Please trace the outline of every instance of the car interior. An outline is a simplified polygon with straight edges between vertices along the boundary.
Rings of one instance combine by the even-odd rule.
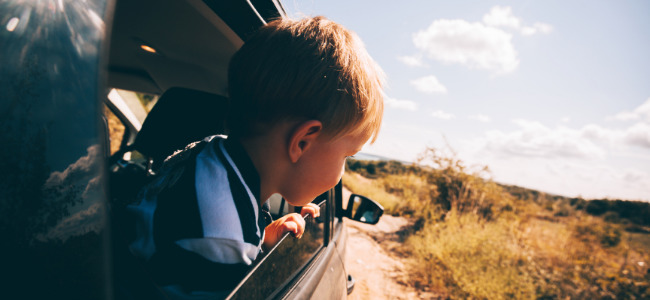
[[[145,0],[131,1],[121,0],[116,2],[111,31],[107,65],[109,90],[105,99],[104,118],[110,148],[108,162],[111,215],[115,257],[122,262],[115,265],[116,286],[131,290],[126,294],[135,298],[149,297],[159,293],[138,262],[126,251],[132,225],[124,222],[127,204],[135,202],[140,189],[152,179],[165,158],[189,144],[215,134],[227,135],[225,122],[228,115],[227,72],[229,61],[248,35],[266,22],[284,15],[284,10],[277,0],[221,1],[184,0]],[[321,205],[321,218],[308,218],[309,229],[300,241],[285,237],[279,249],[273,249],[279,258],[285,255],[300,258],[284,263],[286,271],[281,272],[275,262],[264,262],[271,254],[267,254],[257,261],[247,277],[229,298],[247,298],[280,293],[278,286],[285,286],[325,246],[332,237],[333,226],[343,214],[340,207],[332,207],[336,193],[340,199],[341,189],[340,183],[336,188],[314,199],[314,203]],[[279,195],[273,195],[268,201],[273,219],[300,209],[290,205]],[[273,272],[275,280],[268,280],[267,272]]]
[[[136,1],[117,1],[114,11],[107,65],[109,90],[105,102],[104,116],[109,138],[107,143],[113,150],[108,158],[112,224],[115,246],[118,293],[129,290],[121,296],[147,297],[158,293],[137,261],[126,252],[131,224],[125,222],[126,205],[134,201],[140,189],[151,180],[166,157],[190,143],[214,134],[226,134],[225,121],[228,114],[228,105],[226,85],[228,64],[231,57],[242,44],[245,37],[268,20],[282,16],[284,12],[279,2],[270,0],[256,1],[213,1],[208,4],[200,0],[140,0]],[[274,217],[294,211],[281,197],[272,201],[275,207]],[[153,106],[144,107],[143,97],[149,97]]]
[[[115,96],[106,98],[107,109],[124,125],[122,137],[111,133],[109,144],[113,147],[119,144],[119,150],[112,153],[109,161],[111,180],[113,198],[128,199],[145,183],[148,175],[153,175],[166,157],[190,143],[215,134],[226,134],[224,124],[228,109],[226,85],[228,63],[231,57],[242,44],[245,37],[268,20],[279,17],[285,13],[280,3],[273,0],[239,1],[163,0],[161,1],[141,0],[137,1],[117,1],[115,5],[107,66],[109,87],[136,94],[135,99],[144,94],[154,95],[158,100],[146,117],[140,128],[135,128],[127,115],[128,111],[119,108],[125,97]],[[111,125],[118,123],[108,120],[110,132],[114,130]]]
[[[5,128],[8,134],[4,139],[16,149],[6,155],[10,172],[6,176],[8,204],[2,229],[11,245],[7,250],[12,259],[5,272],[11,276],[9,294],[15,292],[23,298],[110,299],[166,299],[142,261],[134,257],[128,249],[135,226],[125,216],[127,205],[136,201],[138,193],[155,175],[165,158],[189,143],[214,134],[227,134],[224,123],[228,115],[227,74],[229,60],[250,34],[266,22],[285,15],[279,0],[100,0],[83,2],[73,1],[46,2],[10,1],[0,5],[8,11],[5,21],[14,24],[1,31],[13,47],[5,47],[12,83],[7,85],[9,109],[18,113]],[[344,297],[345,270],[342,258],[345,239],[332,234],[334,227],[342,237],[341,183],[313,201],[321,206],[321,217],[306,219],[306,231],[301,239],[289,238],[289,233],[270,251],[258,256],[247,276],[229,297],[235,299],[287,297],[304,298],[319,293],[326,299],[335,290],[338,299]],[[277,194],[270,199],[272,216],[276,218],[298,210]],[[103,103],[96,102],[99,93]]]

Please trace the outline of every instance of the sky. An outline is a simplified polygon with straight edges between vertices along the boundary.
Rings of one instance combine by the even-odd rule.
[[[555,0],[535,1],[477,1],[283,0],[283,5],[291,18],[322,15],[345,26],[360,36],[370,54],[386,73],[385,110],[381,132],[376,142],[363,148],[362,152],[413,162],[428,147],[455,152],[457,157],[470,167],[488,166],[492,180],[570,197],[601,198],[650,201],[650,1]]]

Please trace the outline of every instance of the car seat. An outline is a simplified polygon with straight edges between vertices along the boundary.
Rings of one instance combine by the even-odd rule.
[[[142,127],[135,140],[132,148],[149,157],[153,162],[153,170],[159,167],[165,158],[177,150],[182,149],[189,143],[200,140],[207,136],[218,134],[226,134],[225,123],[228,113],[228,101],[226,97],[187,88],[174,87],[169,89],[162,95],[145,120]]]
[[[126,212],[126,206],[136,200],[139,190],[152,179],[165,158],[192,142],[200,140],[207,136],[218,134],[226,134],[225,123],[228,113],[228,101],[226,97],[191,89],[176,87],[168,90],[161,96],[145,120],[133,144],[114,154],[109,164],[116,167],[110,173],[111,207],[115,277],[115,293],[118,298],[129,299],[165,299],[164,295],[153,281],[139,260],[128,252],[128,242],[132,240],[135,224]],[[134,149],[149,159],[150,163],[146,170],[142,167],[122,159],[123,154]]]
[[[218,134],[226,134],[225,124],[228,113],[228,101],[226,97],[206,92],[180,87],[173,87],[164,92],[146,118],[133,143],[114,154],[110,159],[108,164],[111,168],[110,181],[112,203],[123,206],[133,201],[139,190],[153,177],[165,158],[192,142],[200,140],[207,136]],[[124,153],[135,150],[144,156],[149,162],[147,166],[122,159]]]

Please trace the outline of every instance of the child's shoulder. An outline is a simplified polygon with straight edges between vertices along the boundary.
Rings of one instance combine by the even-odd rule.
[[[165,159],[162,165],[156,173],[154,179],[143,190],[144,194],[141,196],[150,195],[148,196],[160,194],[164,190],[175,186],[179,179],[184,175],[194,174],[194,172],[186,172],[189,170],[194,170],[194,165],[197,159],[197,157],[205,148],[207,146],[214,142],[225,139],[225,136],[215,135],[213,136],[209,136],[199,141],[192,142],[183,148],[176,151]]]
[[[219,135],[215,135],[206,137],[202,140],[193,142],[189,144],[182,149],[176,151],[168,157],[165,160],[161,169],[162,172],[174,168],[180,164],[187,162],[190,158],[194,158],[204,149],[206,145],[225,139],[225,136]]]

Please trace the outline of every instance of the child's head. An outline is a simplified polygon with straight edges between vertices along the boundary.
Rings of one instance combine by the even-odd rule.
[[[376,140],[383,114],[383,94],[382,90],[383,72],[368,54],[358,36],[340,25],[322,17],[298,20],[280,19],[267,24],[249,38],[232,59],[229,68],[229,91],[232,103],[229,125],[231,137],[251,137],[264,134],[267,129],[285,121],[296,122],[315,120],[322,122],[322,133],[333,139],[349,134],[355,134]]]

